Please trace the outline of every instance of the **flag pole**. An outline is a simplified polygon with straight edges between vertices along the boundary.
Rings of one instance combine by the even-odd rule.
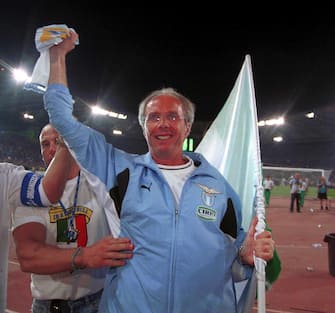
[[[258,128],[258,122],[254,86],[252,76],[253,78],[250,55],[246,55],[246,60],[248,75],[250,79],[250,93],[252,96],[253,104],[255,105],[252,106],[255,126],[257,130],[255,133],[257,150],[257,166],[256,168],[258,180],[258,184],[256,187],[256,202],[255,211],[258,218],[258,222],[256,228],[255,237],[259,234],[264,231],[266,226],[265,219],[264,191],[262,181],[263,181],[262,172],[262,168],[260,148],[260,142]],[[266,291],[265,282],[266,278],[265,269],[266,265],[266,261],[260,258],[254,256],[254,261],[256,270],[257,284],[257,301],[258,313],[265,313],[266,303],[265,295]]]

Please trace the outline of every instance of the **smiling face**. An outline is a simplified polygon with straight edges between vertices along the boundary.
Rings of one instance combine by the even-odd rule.
[[[190,129],[190,124],[186,122],[181,102],[178,98],[170,95],[158,95],[160,96],[153,97],[147,104],[145,108],[145,119],[143,131],[152,157],[155,162],[159,164],[170,165],[180,165],[185,163],[183,156],[182,146],[185,138],[189,135]]]

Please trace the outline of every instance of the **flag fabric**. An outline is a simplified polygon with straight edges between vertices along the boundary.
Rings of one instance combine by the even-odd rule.
[[[265,214],[263,190],[259,136],[257,121],[257,113],[250,57],[251,56],[247,55],[237,79],[229,96],[226,102],[216,118],[210,126],[205,135],[197,147],[196,152],[202,153],[210,163],[214,165],[223,175],[233,187],[240,197],[242,205],[242,225],[245,230],[248,230],[251,220],[256,214],[260,220],[255,229],[257,234],[265,229]],[[252,306],[256,293],[256,279],[253,278],[245,283],[236,285],[238,296],[239,312],[252,312]],[[257,295],[258,303],[264,306],[259,312],[265,312],[265,268],[266,262],[256,258],[255,263],[257,282]],[[280,266],[276,269],[272,269],[272,277],[278,277],[280,270]],[[275,253],[276,261],[280,261],[276,252]],[[241,309],[245,305],[250,307]],[[274,263],[278,266],[278,262]],[[259,284],[262,281],[263,285]]]
[[[243,221],[242,226],[247,230],[255,213],[254,209],[255,187],[259,185],[258,168],[259,164],[258,155],[258,143],[256,140],[258,133],[256,113],[254,107],[254,97],[253,86],[248,71],[249,57],[247,56],[239,75],[231,92],[226,102],[216,118],[211,125],[197,147],[195,151],[202,153],[210,163],[214,165],[223,175],[229,182],[239,195],[243,206]]]

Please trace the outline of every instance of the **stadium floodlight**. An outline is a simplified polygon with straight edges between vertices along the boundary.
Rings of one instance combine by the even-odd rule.
[[[19,83],[23,83],[31,81],[31,78],[24,69],[16,68],[12,67],[11,65],[4,61],[5,60],[0,59],[0,65],[3,66],[3,69],[7,69],[10,73],[11,72],[15,80]]]
[[[277,125],[281,125],[285,124],[285,120],[284,117],[279,117],[278,119],[277,117],[276,123],[277,121]]]
[[[20,83],[22,82],[26,82],[30,79],[31,79],[28,75],[26,71],[22,69],[14,69],[13,71],[13,75],[15,80]]]
[[[91,107],[92,114],[97,115],[109,116],[114,118],[123,119],[127,119],[127,115],[122,114],[111,111],[106,110],[99,107],[99,106],[96,105]]]
[[[286,122],[285,121],[284,117],[277,117],[279,118],[275,118],[266,120],[262,120],[258,122],[258,126],[260,127],[267,126],[273,126],[282,125]]]
[[[24,119],[32,119],[30,120],[34,119],[34,116],[30,114],[26,113],[23,114]]]
[[[283,137],[279,136],[275,136],[274,138],[273,136],[273,141],[278,142],[282,142],[283,141]]]
[[[120,130],[114,129],[113,132],[114,135],[122,135],[122,131]]]
[[[315,117],[315,113],[313,112],[308,112],[310,113],[305,114],[306,117],[310,119],[313,119]]]
[[[118,112],[118,116],[116,116],[120,119],[127,119],[127,115],[119,113]]]

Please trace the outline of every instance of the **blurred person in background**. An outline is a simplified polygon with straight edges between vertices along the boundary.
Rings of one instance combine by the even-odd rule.
[[[324,210],[324,206],[326,210],[330,209],[328,207],[328,197],[327,193],[328,191],[328,187],[327,182],[324,176],[321,176],[319,179],[317,186],[317,198],[319,199],[320,203],[320,210]]]
[[[300,196],[300,206],[303,207],[304,205],[305,197],[308,190],[308,183],[306,179],[302,177],[301,179]]]
[[[264,190],[264,194],[266,207],[269,207],[270,203],[271,193],[272,188],[273,190],[274,184],[274,183],[272,179],[271,180],[271,176],[267,175],[264,180],[263,182]]]
[[[296,205],[296,209],[299,214],[301,212],[300,207],[300,193],[302,182],[300,177],[301,177],[300,173],[298,172],[296,173],[295,173],[293,177],[290,178],[289,182],[291,199],[290,204],[290,212],[293,213],[294,211],[294,202]]]

